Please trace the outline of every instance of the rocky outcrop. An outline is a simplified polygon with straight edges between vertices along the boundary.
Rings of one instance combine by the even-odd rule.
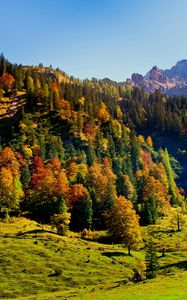
[[[137,73],[133,73],[132,76],[132,81],[135,83],[140,85],[143,84],[144,80],[144,77],[140,74]]]
[[[164,75],[162,70],[161,70],[156,66],[155,66],[146,74],[145,78],[147,78],[147,79],[159,82],[163,84],[167,83],[167,77]]]

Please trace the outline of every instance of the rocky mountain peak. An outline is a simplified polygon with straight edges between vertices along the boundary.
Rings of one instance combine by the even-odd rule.
[[[153,66],[153,68],[146,74],[145,78],[149,80],[152,80],[157,81],[162,83],[166,83],[167,81],[167,80],[166,76],[163,75],[163,71],[158,68],[157,66]]]
[[[187,95],[187,59],[183,59],[183,60],[178,61],[175,66],[174,66],[170,69],[166,70],[162,70],[157,67],[156,65],[152,67],[152,68],[144,77],[140,74],[136,73],[132,74],[131,80],[126,82],[129,84],[133,86],[137,86],[145,89],[146,92],[154,92],[156,88],[157,89],[160,89],[163,93],[171,95]]]

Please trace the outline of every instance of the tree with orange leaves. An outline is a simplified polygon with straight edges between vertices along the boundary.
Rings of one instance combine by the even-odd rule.
[[[65,171],[61,167],[61,163],[59,159],[55,157],[45,166],[41,158],[39,157],[35,157],[33,169],[33,173],[31,179],[30,188],[27,192],[27,197],[26,204],[29,210],[43,220],[49,220],[53,214],[58,213],[58,208],[62,198],[66,201],[68,200],[69,186]]]
[[[106,220],[109,235],[117,242],[121,242],[125,244],[128,248],[128,254],[131,255],[130,251],[132,247],[137,245],[137,244],[141,242],[141,233],[139,223],[139,217],[136,213],[131,202],[124,197],[123,196],[119,196],[113,208],[107,213]]]
[[[15,81],[14,77],[10,74],[2,74],[4,75],[0,77],[0,88],[1,88],[6,92],[7,92],[12,89],[13,85]]]
[[[170,197],[169,192],[166,175],[163,168],[162,170],[162,165],[158,164],[158,166],[154,164],[152,169],[145,168],[141,171],[138,171],[136,175],[139,188],[139,199],[141,207],[140,211],[141,217],[141,221],[144,225],[151,224],[155,224],[156,221],[159,215],[162,215],[167,212],[170,207]]]

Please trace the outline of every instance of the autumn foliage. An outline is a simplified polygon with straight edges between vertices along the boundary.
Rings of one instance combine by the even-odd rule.
[[[7,92],[12,88],[15,81],[14,77],[10,74],[4,74],[4,75],[0,77],[0,88],[1,88],[5,91]]]
[[[176,170],[181,169],[177,162],[169,155],[167,149],[155,151],[152,136],[136,135],[152,128],[162,128],[162,132],[171,131],[184,135],[186,106],[185,99],[179,98],[162,101],[161,94],[157,93],[149,96],[141,90],[106,80],[79,80],[69,76],[61,71],[42,67],[24,67],[10,64],[1,55],[0,60],[0,93],[2,110],[0,116],[2,124],[0,131],[0,213],[2,217],[6,214],[15,215],[21,213],[25,213],[41,222],[46,222],[52,224],[59,234],[64,234],[68,228],[75,231],[102,229],[107,229],[113,240],[120,240],[130,248],[136,246],[141,241],[139,224],[144,225],[156,223],[158,218],[162,217],[169,212],[172,206],[184,205],[184,191],[177,187],[173,165]],[[8,112],[8,107],[12,112],[12,117]]]
[[[141,233],[139,223],[139,217],[136,213],[131,202],[121,195],[116,201],[115,205],[107,215],[107,225],[109,233],[114,239],[116,241],[122,241],[129,249],[129,253],[131,247],[136,246],[141,242]]]

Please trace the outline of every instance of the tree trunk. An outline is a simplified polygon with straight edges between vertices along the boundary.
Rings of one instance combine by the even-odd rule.
[[[165,248],[163,246],[162,253],[162,257],[163,257],[167,256],[165,254]]]
[[[128,255],[131,256],[132,256],[131,253],[131,248],[132,247],[128,246]]]

